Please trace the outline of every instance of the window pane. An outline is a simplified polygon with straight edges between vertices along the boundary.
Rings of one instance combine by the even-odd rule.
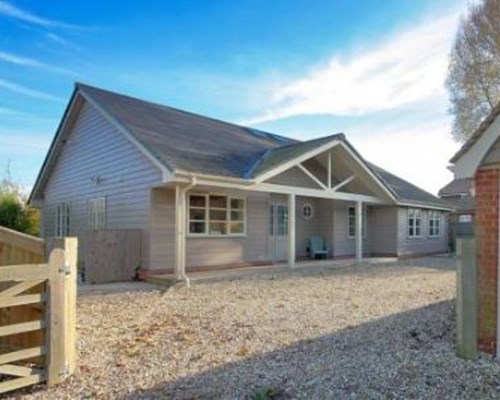
[[[231,208],[234,209],[244,209],[244,200],[242,199],[238,199],[232,198],[231,201]]]
[[[210,196],[209,201],[209,205],[211,209],[213,207],[218,208],[226,208],[227,206],[227,197],[223,196]]]
[[[190,233],[199,234],[205,233],[205,222],[190,222],[189,227],[189,231]]]
[[[213,210],[211,209],[209,213],[209,217],[211,221],[225,221],[227,217],[226,211],[222,210]]]
[[[217,235],[226,234],[227,232],[227,224],[224,222],[218,222],[214,223],[210,223],[209,226],[209,233],[212,234]]]
[[[244,233],[244,224],[241,222],[231,222],[230,227],[231,233],[234,234],[240,234]]]
[[[206,198],[203,196],[192,195],[189,197],[190,205],[190,206],[199,207],[205,207]]]
[[[230,216],[231,221],[243,221],[244,219],[244,212],[242,211],[231,211]]]
[[[205,210],[203,209],[190,209],[190,213],[189,218],[191,220],[205,220]]]

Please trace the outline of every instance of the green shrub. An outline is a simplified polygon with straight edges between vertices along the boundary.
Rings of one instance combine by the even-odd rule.
[[[280,398],[280,392],[272,388],[267,386],[263,386],[255,391],[251,396],[251,400],[274,400]]]
[[[0,225],[24,233],[37,236],[39,235],[39,211],[26,205],[25,201],[14,191],[10,191],[3,189],[5,190],[0,190]]]

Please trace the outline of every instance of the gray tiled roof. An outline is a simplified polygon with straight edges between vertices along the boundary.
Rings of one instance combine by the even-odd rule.
[[[454,208],[456,212],[474,212],[475,208],[475,198],[471,195],[463,197],[444,197],[442,200],[446,202],[450,207]]]
[[[460,194],[470,194],[474,184],[474,180],[471,178],[461,178],[459,179],[455,179],[447,184],[439,191],[438,195],[441,196]]]
[[[132,134],[161,162],[169,168],[201,173],[232,177],[243,177],[268,150],[295,142],[294,140],[254,129],[248,128],[130,97],[77,83],[78,88],[88,95]]]
[[[417,205],[430,205],[440,207],[449,207],[447,203],[439,198],[428,192],[404,180],[381,168],[371,163],[367,163],[371,169],[390,189],[395,195],[398,201],[413,203]]]
[[[94,101],[144,145],[149,152],[167,167],[195,173],[202,173],[228,177],[251,178],[263,173],[279,165],[336,139],[344,141],[355,151],[342,134],[338,134],[303,142],[266,132],[221,121],[158,104],[145,101],[78,83],[77,88],[82,91]],[[425,205],[443,206],[447,207],[446,203],[435,196],[372,164],[367,163],[368,167],[378,176],[381,181],[395,196],[399,201]]]

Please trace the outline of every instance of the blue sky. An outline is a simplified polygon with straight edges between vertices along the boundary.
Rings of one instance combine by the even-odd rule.
[[[452,177],[446,169],[447,161],[459,146],[451,140],[447,98],[443,85],[446,76],[447,58],[460,15],[466,8],[465,1],[448,0],[306,1],[104,1],[89,0],[82,2],[0,0],[0,169],[10,162],[12,174],[28,190],[32,186],[75,82],[79,81],[219,118],[303,139],[307,139],[342,131],[367,159],[434,193]]]

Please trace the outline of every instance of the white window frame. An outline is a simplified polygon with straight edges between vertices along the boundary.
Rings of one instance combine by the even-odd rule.
[[[432,238],[437,238],[441,237],[442,229],[442,213],[439,211],[433,210],[429,210],[428,215],[428,229],[429,237]]]
[[[458,216],[458,223],[472,223],[472,215],[470,214],[462,214]]]
[[[312,204],[310,203],[303,203],[301,209],[301,215],[304,220],[308,220],[308,221],[313,219],[315,215],[315,210]],[[305,212],[306,208],[309,208],[310,212],[309,215],[306,215]]]
[[[186,215],[187,233],[187,237],[209,237],[214,238],[237,237],[243,237],[247,235],[247,202],[245,197],[239,196],[234,196],[223,193],[217,193],[211,192],[209,193],[189,193],[188,196]],[[225,197],[226,199],[226,208],[220,208],[210,207],[210,196]],[[210,233],[210,224],[219,222],[226,224],[226,233]],[[190,209],[204,209],[204,220],[190,220]],[[223,220],[210,220],[210,210],[220,211],[225,210],[226,212],[226,218]],[[204,232],[196,233],[190,231],[192,222],[203,222],[205,226]],[[205,197],[205,205],[202,207],[191,206],[191,197]],[[231,233],[231,222],[238,222],[243,224],[243,232]],[[244,215],[242,220],[231,220],[231,211],[240,212]],[[231,207],[231,201],[234,200],[243,201],[243,209],[236,209]]]
[[[348,206],[347,211],[347,230],[348,238],[351,239],[355,239],[356,235],[356,207],[354,206]],[[362,238],[366,238],[367,236],[367,209],[364,205],[362,211],[363,215],[362,226]],[[354,234],[351,235],[351,221],[353,221],[354,225]],[[354,214],[352,216],[351,214],[351,210],[354,210]]]
[[[407,237],[411,239],[417,239],[422,238],[423,223],[422,214],[422,210],[415,208],[409,208],[407,211]],[[419,222],[419,230],[417,235],[417,219]],[[409,232],[413,224],[413,233]],[[414,222],[412,224],[412,218]]]
[[[106,229],[107,210],[106,197],[96,197],[88,200],[88,229],[91,231],[100,231]]]
[[[70,235],[71,223],[71,202],[61,202],[56,205],[55,213],[55,217],[54,236],[58,238],[66,237]]]

